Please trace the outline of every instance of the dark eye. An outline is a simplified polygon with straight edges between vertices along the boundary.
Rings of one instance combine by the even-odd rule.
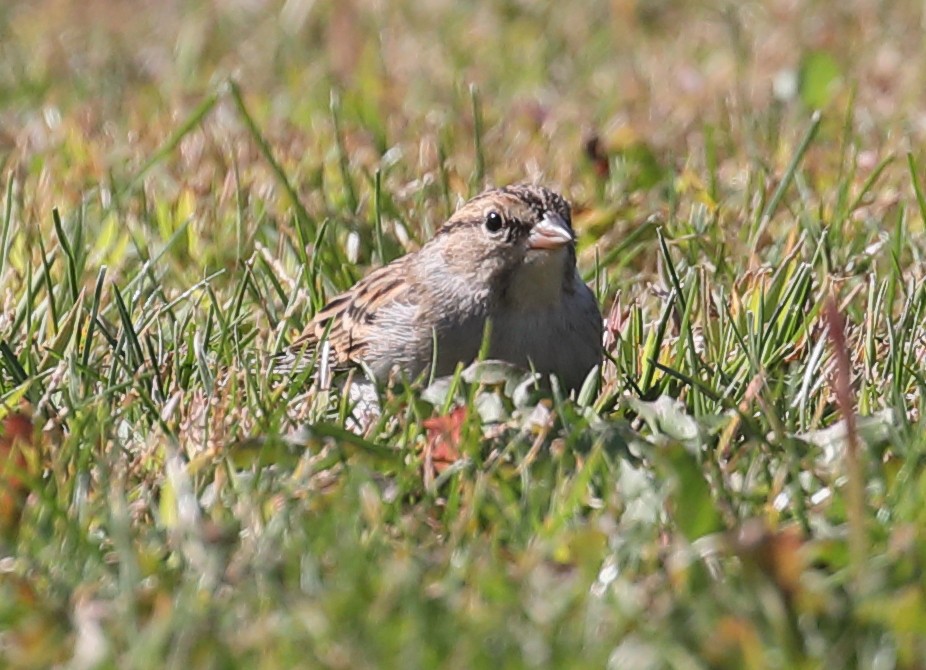
[[[501,215],[495,211],[491,211],[486,215],[485,226],[488,231],[494,233],[500,231],[503,225],[503,221]]]

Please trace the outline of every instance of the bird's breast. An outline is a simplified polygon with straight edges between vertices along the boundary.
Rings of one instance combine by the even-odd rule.
[[[562,293],[559,301],[533,309],[505,310],[493,316],[490,356],[527,367],[531,367],[544,374],[554,374],[569,388],[579,388],[590,370],[601,362],[602,319],[592,292],[576,274],[570,292]]]

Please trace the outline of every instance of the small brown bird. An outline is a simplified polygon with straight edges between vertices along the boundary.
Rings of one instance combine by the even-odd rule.
[[[578,273],[570,207],[560,195],[540,186],[518,185],[483,192],[463,205],[422,248],[372,272],[317,313],[303,335],[292,344],[290,352],[305,352],[326,338],[334,367],[345,367],[362,362],[381,381],[396,367],[411,379],[434,366],[434,376],[451,375],[458,363],[469,363],[477,357],[488,320],[491,324],[488,358],[502,360],[549,375],[554,374],[567,389],[577,389],[602,358],[602,318],[595,297]]]

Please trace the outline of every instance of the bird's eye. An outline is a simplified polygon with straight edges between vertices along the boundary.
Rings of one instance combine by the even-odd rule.
[[[494,233],[499,231],[503,225],[503,221],[501,215],[495,211],[491,211],[486,215],[485,226],[488,231]]]

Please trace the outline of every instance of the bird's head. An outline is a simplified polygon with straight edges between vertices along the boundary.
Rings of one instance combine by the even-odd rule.
[[[510,294],[519,301],[548,302],[558,298],[562,288],[572,276],[575,265],[575,237],[572,229],[570,206],[562,196],[544,187],[529,185],[515,185],[487,191],[466,202],[438,232],[432,242],[440,251],[441,260],[459,276],[464,276],[475,285],[501,285],[502,290],[493,292],[505,296]]]

